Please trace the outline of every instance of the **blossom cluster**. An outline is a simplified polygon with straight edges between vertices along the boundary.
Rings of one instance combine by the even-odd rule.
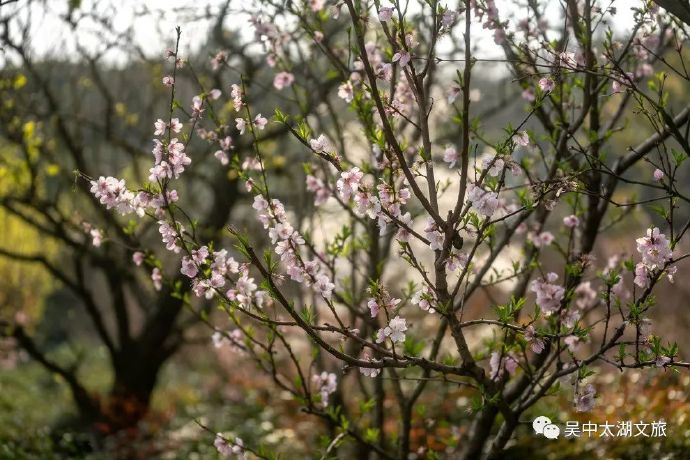
[[[536,303],[547,316],[551,315],[558,310],[565,295],[565,287],[553,283],[558,279],[558,275],[552,272],[547,274],[545,278],[540,278],[532,281],[530,288],[536,295]]]
[[[314,374],[312,377],[312,384],[317,388],[315,389],[319,392],[321,405],[325,407],[328,406],[329,396],[337,390],[337,376],[333,373],[323,372],[320,374]]]
[[[168,179],[178,179],[180,175],[191,162],[185,151],[185,145],[176,138],[172,138],[168,141],[158,139],[154,139],[154,147],[152,152],[154,156],[154,165],[150,170],[149,180],[153,182]],[[160,118],[154,125],[156,135],[164,135],[169,126],[170,130],[177,133],[182,129],[182,125],[178,119],[172,119],[170,124],[166,125]]]
[[[401,343],[405,341],[405,332],[407,329],[406,319],[400,317],[400,316],[396,316],[391,319],[386,327],[378,330],[376,336],[376,343],[382,343],[387,337],[394,343]]]
[[[649,286],[653,274],[658,271],[666,269],[666,265],[672,260],[673,254],[669,241],[665,235],[656,227],[647,230],[646,236],[636,239],[637,250],[643,259],[635,267],[635,274],[634,283],[640,287],[645,288]],[[670,281],[673,281],[673,276],[678,268],[674,266],[668,268],[666,273]]]
[[[326,269],[318,257],[311,260],[303,260],[300,249],[306,242],[304,238],[289,222],[285,208],[279,200],[274,198],[270,202],[262,195],[256,195],[252,206],[257,211],[259,220],[268,232],[276,254],[280,256],[281,262],[285,265],[287,273],[293,281],[310,286],[326,300],[331,300],[335,285],[326,273]]]
[[[230,458],[235,455],[237,460],[245,460],[246,458],[244,444],[241,438],[237,437],[232,441],[230,441],[224,437],[221,433],[217,433],[214,442],[214,446],[220,455],[225,458]]]

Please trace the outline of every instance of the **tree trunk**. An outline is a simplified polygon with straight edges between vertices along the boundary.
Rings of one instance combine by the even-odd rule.
[[[152,396],[163,362],[145,351],[132,353],[119,359],[114,368],[115,373],[113,383],[107,399],[102,407],[101,420],[98,425],[99,431],[110,433],[134,427],[148,414]]]
[[[460,458],[470,460],[480,459],[486,443],[491,433],[498,411],[497,407],[492,405],[486,405],[473,421],[469,432],[467,441],[464,447]]]

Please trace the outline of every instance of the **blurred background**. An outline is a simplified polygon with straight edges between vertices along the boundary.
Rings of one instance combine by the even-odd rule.
[[[150,268],[165,268],[165,259],[146,256],[145,269],[130,263],[134,251],[156,246],[157,226],[119,220],[96,203],[75,170],[91,176],[112,175],[140,183],[147,177],[154,120],[167,114],[171,94],[160,82],[170,72],[163,51],[174,46],[176,24],[182,26],[181,50],[190,72],[182,72],[177,82],[181,107],[187,109],[200,84],[229,93],[229,84],[238,83],[241,75],[267,91],[254,91],[248,102],[268,116],[287,99],[271,89],[274,74],[254,36],[251,12],[261,11],[271,20],[270,2],[102,1],[57,0],[4,2],[0,1],[0,257],[0,325],[20,325],[11,337],[0,338],[0,459],[107,458],[214,459],[213,437],[204,427],[231,431],[250,444],[277,448],[287,458],[310,458],[329,428],[298,411],[299,403],[275,390],[273,384],[237,347],[214,347],[207,319],[223,329],[225,314],[212,304],[202,306],[203,316],[189,312],[181,294],[190,291],[180,274],[169,270],[174,282],[158,293],[151,285]],[[581,458],[586,455],[614,458],[654,458],[687,450],[690,375],[662,369],[644,373],[630,372],[621,378],[615,368],[602,375],[599,418],[668,421],[670,437],[666,439],[577,440],[542,445],[544,440],[522,435],[511,451],[515,458]],[[188,150],[195,152],[193,170],[179,185],[184,207],[205,223],[203,239],[226,241],[225,224],[251,229],[256,223],[251,211],[251,198],[235,174],[219,166],[209,145],[196,139]],[[306,193],[298,148],[286,129],[270,129],[263,140],[268,165],[282,200],[297,204],[297,221],[310,218],[312,198]],[[525,108],[501,63],[477,65],[475,110],[498,132],[508,121],[521,119]],[[296,96],[301,113],[329,113],[339,80],[335,74],[323,79],[326,59],[308,52],[292,71],[310,88]],[[690,315],[686,313],[690,284],[681,280],[659,292],[654,325],[684,350],[690,343]],[[657,217],[644,209],[630,211],[629,224],[606,232],[596,254],[601,260],[632,247],[630,235],[640,235]],[[417,432],[415,442],[450,446],[459,439],[456,425],[435,426],[432,421]],[[455,415],[459,426],[472,406],[463,390],[455,390],[441,401],[427,402]],[[553,396],[543,401],[543,411],[565,420],[573,417],[569,399]],[[629,125],[630,137],[619,141],[621,150],[642,140],[648,133]],[[646,191],[631,185],[621,190],[621,198],[637,196],[644,200]],[[236,139],[234,149],[242,159],[250,149],[247,140]],[[219,118],[233,114],[231,101],[215,106]],[[631,12],[621,7],[618,28],[624,28]],[[336,22],[326,40],[335,39],[345,29]],[[229,66],[216,66],[220,49],[226,53]],[[681,100],[687,97],[680,85],[675,90]],[[344,136],[356,144],[357,131]]]

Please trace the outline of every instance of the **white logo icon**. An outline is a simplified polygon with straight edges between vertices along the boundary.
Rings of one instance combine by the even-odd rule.
[[[560,428],[556,425],[551,423],[551,421],[548,417],[544,416],[540,416],[533,420],[532,426],[536,434],[543,434],[546,438],[551,439],[557,439],[560,433]]]

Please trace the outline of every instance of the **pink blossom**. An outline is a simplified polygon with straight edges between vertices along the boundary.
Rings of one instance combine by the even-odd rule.
[[[524,99],[529,102],[533,102],[536,98],[534,91],[530,88],[526,88],[528,89],[523,90],[521,95],[523,99]]]
[[[515,140],[516,144],[517,144],[524,147],[528,146],[530,142],[529,135],[526,131],[521,131],[515,135]]]
[[[674,283],[674,277],[677,271],[678,267],[676,266],[670,266],[672,267],[668,267],[665,273],[666,273],[667,278],[670,283]]]
[[[667,356],[658,356],[655,361],[655,366],[659,368],[667,366],[671,361],[671,358]]]
[[[634,284],[638,286],[643,289],[648,287],[650,282],[649,275],[647,267],[644,263],[638,263],[635,267],[634,275],[635,274],[634,280]]]
[[[459,159],[457,150],[452,146],[447,146],[445,150],[444,151],[443,161],[447,163],[448,163],[450,168],[453,168]]]
[[[592,410],[595,404],[595,399],[596,391],[593,385],[589,384],[577,394],[575,396],[574,402],[575,408],[577,412],[588,412]]]
[[[446,261],[446,269],[450,272],[455,272],[460,268],[466,266],[469,257],[465,254],[461,253],[452,252]]]
[[[196,263],[192,260],[188,256],[183,257],[180,272],[186,276],[190,278],[196,277],[198,270]]]
[[[213,261],[210,267],[214,273],[218,273],[222,275],[226,275],[227,273],[231,273],[235,274],[239,273],[240,269],[238,262],[232,257],[228,257],[227,250],[223,249],[213,253]],[[203,263],[204,258],[200,260],[197,258],[198,263]]]
[[[254,119],[253,123],[256,128],[260,130],[264,129],[268,122],[269,121],[260,114],[258,114]]]
[[[359,186],[364,174],[358,167],[354,167],[348,171],[343,171],[336,184],[338,190],[341,197],[344,201],[348,201],[353,194],[359,189]]]
[[[429,240],[429,244],[432,250],[442,250],[445,238],[444,234],[439,230],[438,226],[435,221],[431,218],[427,219],[427,224],[424,230],[425,234],[425,237]]]
[[[162,274],[159,268],[158,269],[157,267],[152,270],[151,277],[154,287],[155,291],[160,291],[162,288]]]
[[[573,69],[577,67],[577,62],[575,57],[575,53],[571,52],[563,52],[559,55],[560,65],[563,67]]]
[[[221,90],[216,88],[215,88],[210,91],[209,92],[209,96],[212,100],[216,100],[219,99],[222,94]]]
[[[381,368],[371,367],[359,367],[359,370],[362,375],[367,376],[373,378],[379,375],[381,371]],[[362,359],[371,362],[377,362],[373,359],[366,353],[362,355]]]
[[[394,10],[394,7],[380,7],[378,16],[380,21],[386,23],[384,22],[389,22],[392,18]]]
[[[622,275],[618,282],[611,287],[611,292],[621,300],[626,301],[630,296],[630,292],[626,289],[624,281]]]
[[[430,313],[434,313],[435,311],[433,304],[437,302],[433,293],[428,287],[429,286],[424,285],[421,290],[417,291],[411,298],[411,303],[419,306],[419,308]]]
[[[482,168],[492,177],[498,177],[502,172],[505,166],[505,162],[502,157],[494,157],[486,156],[482,161]]]
[[[316,374],[312,376],[312,384],[315,386],[321,397],[321,403],[324,407],[328,406],[328,402],[330,394],[334,393],[337,388],[337,376],[333,373],[322,372],[321,374]]]
[[[323,9],[325,1],[326,0],[309,0],[309,3],[310,7],[313,12],[317,12]]]
[[[377,337],[376,342],[379,343],[383,342],[386,338],[390,338],[393,343],[401,343],[405,341],[405,332],[407,329],[406,319],[397,315],[390,320],[388,325],[377,332]]]
[[[236,118],[235,120],[236,124],[236,128],[239,132],[240,135],[244,134],[246,126],[246,121],[242,118]]]
[[[560,312],[561,321],[563,325],[567,328],[573,328],[579,319],[580,319],[581,315],[580,311],[573,309],[565,309]]]
[[[202,246],[198,249],[192,250],[192,259],[196,264],[200,265],[204,264],[206,260],[209,255],[209,252],[207,246]]]
[[[553,233],[546,231],[540,233],[536,235],[532,233],[528,235],[528,237],[534,246],[538,248],[550,246],[549,245],[553,242],[554,238]]]
[[[380,307],[376,299],[371,298],[368,302],[367,305],[370,311],[370,314],[372,318],[377,316],[380,310]]]
[[[259,211],[263,211],[268,209],[269,205],[268,201],[262,196],[257,194],[254,198],[254,202],[252,206],[255,210]]]
[[[274,244],[279,241],[283,241],[289,239],[295,230],[290,223],[286,222],[279,222],[269,230],[269,237],[271,238],[271,242]]]
[[[456,21],[458,16],[457,12],[449,9],[447,9],[444,13],[442,17],[441,24],[444,29],[449,29]]]
[[[226,136],[226,137],[219,140],[219,144],[220,148],[224,151],[228,151],[232,149],[233,148],[232,139],[230,136]]]
[[[382,63],[377,66],[376,71],[376,77],[381,80],[386,81],[391,81],[393,74],[393,68],[392,64],[388,63]]]
[[[214,439],[214,446],[220,455],[227,458],[231,457],[232,455],[236,455],[238,460],[246,460],[246,456],[244,455],[244,451],[245,451],[242,439],[238,437],[231,443],[224,438],[219,432]]]
[[[171,76],[164,76],[162,80],[163,85],[167,87],[171,87],[173,86],[175,82],[173,77]]]
[[[530,343],[530,347],[533,352],[538,354],[542,353],[545,347],[544,341],[537,336],[534,327],[530,325],[526,328],[524,336],[526,341]]]
[[[199,96],[198,95],[193,97],[192,102],[192,119],[196,119],[200,118],[205,109],[203,109],[203,99]]]
[[[172,168],[170,167],[169,163],[165,161],[161,161],[160,163],[153,166],[150,170],[149,180],[153,182],[162,180],[166,178],[169,178],[173,176]]]
[[[578,226],[580,221],[579,222],[579,218],[575,215],[570,215],[563,218],[563,223],[566,227],[570,228],[574,228]]]
[[[219,150],[214,153],[214,157],[219,160],[220,163],[225,166],[229,164],[229,158],[228,154],[224,151],[223,150]]]
[[[497,351],[491,353],[490,362],[490,377],[492,380],[496,380],[500,378],[504,375],[504,371],[507,371],[509,375],[513,375],[518,367],[518,362],[512,353],[503,354]]]
[[[215,348],[221,348],[227,344],[233,352],[243,353],[244,349],[241,345],[243,341],[243,335],[242,331],[238,328],[226,333],[218,331],[215,331],[212,335],[211,339]]]
[[[376,299],[374,298],[370,298],[367,305],[370,310],[371,317],[376,317],[378,314],[381,308],[391,311],[394,310],[401,301],[401,299],[391,297],[386,290],[382,290],[380,298]]]
[[[161,119],[158,119],[154,124],[154,135],[159,136],[164,134],[167,128],[167,123]]]
[[[246,157],[241,166],[242,171],[261,171],[262,167],[261,162],[255,157]]]
[[[281,90],[292,85],[294,81],[294,74],[287,72],[281,72],[276,74],[273,81],[273,85],[277,90]]]
[[[223,437],[219,432],[214,439],[214,446],[220,455],[224,457],[230,457],[232,454],[232,447]]]
[[[540,79],[538,83],[541,90],[547,93],[552,91],[555,87],[555,82],[549,77],[544,77]]]
[[[343,83],[339,86],[337,96],[349,103],[354,99],[354,89],[351,81],[347,79],[347,81]]]
[[[399,217],[399,221],[406,226],[400,225],[397,233],[396,234],[396,239],[401,242],[405,242],[409,241],[410,234],[408,230],[412,224],[411,214],[408,212],[403,215]]]
[[[254,278],[250,277],[247,271],[244,271],[235,284],[234,293],[234,297],[237,302],[245,308],[250,308],[256,299],[256,294],[261,291],[257,291],[257,286],[254,281]],[[260,300],[263,300],[263,295],[260,295]],[[219,281],[215,284],[220,284],[220,279]],[[221,287],[216,285],[216,288]]]
[[[126,210],[129,206],[129,202],[134,198],[133,194],[127,190],[126,185],[124,180],[119,179],[112,177],[105,177],[101,176],[97,181],[90,181],[91,187],[90,192],[98,199],[100,203],[106,205],[106,210],[115,207],[122,212]]]
[[[322,295],[326,300],[330,300],[332,296],[332,292],[336,286],[331,282],[329,277],[323,274],[316,275],[316,281],[313,286],[315,291]]]
[[[448,89],[447,94],[447,100],[449,104],[452,104],[457,98],[460,94],[462,89],[458,86],[454,85]]]
[[[580,345],[581,339],[577,336],[572,334],[567,336],[563,339],[563,341],[568,348],[571,353],[575,353],[579,347]]]
[[[558,275],[554,273],[548,273],[546,279],[542,278],[532,281],[530,288],[530,290],[536,293],[536,303],[544,312],[548,316],[555,312],[559,307],[565,293],[565,289],[561,286],[553,284],[558,278]]]
[[[359,190],[353,194],[353,200],[356,206],[355,213],[360,216],[367,216],[371,219],[375,219],[381,211],[381,204],[376,196],[366,191]]]
[[[240,86],[234,83],[231,87],[231,96],[233,100],[233,105],[236,112],[240,111],[243,105],[242,94],[242,90]]]
[[[144,259],[144,253],[140,251],[137,251],[133,253],[132,258],[133,261],[136,266],[140,266],[142,263]]]
[[[478,187],[473,184],[469,184],[468,189],[468,199],[472,205],[472,206],[479,214],[490,218],[495,212],[499,204],[498,198],[498,194],[494,192],[486,191]]]
[[[639,78],[646,77],[651,77],[654,73],[654,69],[652,65],[648,63],[643,63],[639,65],[635,71],[635,76]]]
[[[184,144],[180,142],[179,143],[177,138],[172,138],[168,146],[168,152],[169,152],[167,164],[169,167],[165,167],[165,176],[171,178],[177,179],[181,173],[185,171],[185,166],[187,166],[191,163],[191,159],[186,154],[184,150]]]
[[[159,221],[159,232],[161,236],[163,242],[166,246],[166,249],[175,253],[179,253],[181,251],[181,247],[178,244],[178,239],[176,230],[166,221]],[[180,224],[180,232],[184,231]]]
[[[659,268],[663,267],[666,263],[672,259],[672,251],[670,247],[670,243],[664,234],[660,233],[658,228],[654,227],[647,230],[646,236],[636,239],[637,250],[642,256],[642,263],[647,267],[651,269]]]
[[[411,60],[411,56],[409,52],[402,50],[393,55],[392,62],[399,62],[399,64],[403,67],[407,66]]]
[[[589,308],[595,305],[597,301],[597,292],[591,286],[591,281],[586,281],[579,284],[574,291],[575,297],[575,303],[578,308],[582,309]]]
[[[211,59],[211,64],[214,71],[221,67],[222,65],[223,64],[227,62],[227,54],[226,52],[221,50],[217,52],[215,56]]]
[[[318,206],[326,202],[331,195],[331,191],[324,184],[322,180],[315,177],[311,175],[307,175],[306,180],[307,190],[315,194],[315,199],[314,204]]]
[[[326,153],[331,148],[330,143],[328,139],[325,135],[321,134],[315,139],[310,139],[309,142],[310,147],[317,153]]]
[[[100,247],[102,242],[103,237],[103,233],[102,230],[96,228],[92,228],[89,232],[90,235],[92,239],[92,245],[95,247]]]
[[[658,182],[662,180],[664,178],[664,174],[663,171],[657,168],[655,170],[653,174],[654,180]]]
[[[172,118],[168,126],[174,133],[178,133],[182,130],[183,125],[179,120],[178,118]]]

